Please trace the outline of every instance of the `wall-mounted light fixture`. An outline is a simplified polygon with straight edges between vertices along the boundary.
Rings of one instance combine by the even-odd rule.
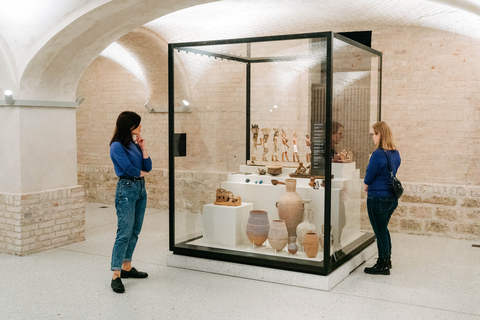
[[[84,103],[82,102],[86,99],[82,96],[80,96],[75,100],[77,104],[78,107],[81,103]]]
[[[13,92],[10,90],[6,90],[4,93],[5,99],[5,103],[8,105],[13,105],[14,103],[13,96]]]
[[[169,112],[168,107],[155,108],[151,106],[149,102],[148,102],[144,104],[145,108],[151,113],[167,113]],[[184,105],[185,106],[178,107],[174,107],[174,112],[183,113],[190,113],[192,112],[192,108],[189,105],[188,101],[184,100],[182,101]]]
[[[150,112],[154,112],[154,111],[153,107],[150,106],[148,102],[147,101],[144,105],[146,109]]]

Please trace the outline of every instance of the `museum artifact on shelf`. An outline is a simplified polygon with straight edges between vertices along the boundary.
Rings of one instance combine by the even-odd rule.
[[[304,210],[303,201],[299,194],[296,191],[296,185],[297,181],[294,179],[285,179],[286,189],[286,193],[280,198],[276,204],[278,211],[278,216],[285,221],[287,228],[288,232],[288,236],[296,236],[296,228],[301,222],[303,218],[303,212]]]
[[[298,241],[300,245],[301,251],[303,251],[303,245],[305,234],[309,232],[316,232],[316,226],[312,223],[309,221],[313,221],[313,216],[314,212],[313,208],[310,208],[311,199],[304,199],[304,215],[303,222],[302,222],[298,225],[296,230],[297,236]]]
[[[216,201],[213,203],[216,205],[236,206],[240,206],[241,204],[241,197],[239,196],[234,196],[233,193],[222,188],[218,188],[216,191]]]
[[[284,249],[288,242],[288,232],[286,227],[285,220],[280,219],[278,220],[273,220],[270,226],[270,229],[268,235],[268,241],[270,245],[276,252],[280,251]]]
[[[251,210],[248,220],[246,231],[247,236],[251,243],[257,246],[262,246],[265,241],[267,240],[270,228],[270,226],[267,212],[263,210]]]

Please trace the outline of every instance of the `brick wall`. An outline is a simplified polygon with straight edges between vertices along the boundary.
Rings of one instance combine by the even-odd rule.
[[[480,41],[456,34],[426,28],[408,27],[394,28],[387,27],[373,30],[372,47],[383,52],[383,76],[382,119],[388,122],[392,128],[402,157],[402,163],[398,175],[407,188],[392,219],[391,227],[393,231],[422,234],[431,234],[463,238],[479,237],[480,214],[478,194],[480,167],[477,163],[480,156]],[[124,110],[134,110],[142,116],[143,135],[147,139],[154,166],[148,204],[162,209],[167,206],[168,173],[167,114],[149,114],[143,106],[148,99],[149,89],[119,66],[103,58],[97,58],[85,73],[77,91],[87,99],[77,111],[79,183],[84,183],[88,200],[112,203],[115,179],[112,171],[108,145],[117,115]],[[244,158],[245,129],[243,85],[242,64],[221,62],[214,67],[209,64],[196,64],[190,59],[185,61],[185,68],[193,72],[183,83],[188,83],[193,113],[175,115],[176,132],[187,132],[187,150],[189,157],[176,159],[177,169],[195,176],[197,191],[187,190],[177,196],[177,206],[196,211],[209,192],[214,192],[225,172],[237,171]],[[301,126],[302,116],[297,114],[294,108],[305,103],[308,93],[303,94],[297,86],[284,85],[276,93],[277,97],[290,111],[279,122],[276,117],[273,122],[292,128]],[[266,92],[257,91],[252,93],[259,105],[270,103],[269,96],[276,91],[268,84],[272,79],[265,77]],[[263,121],[267,127],[268,112],[259,111],[252,113],[252,119]],[[208,183],[200,182],[213,172],[219,175]],[[86,172],[81,170],[88,170],[89,179],[82,178]],[[184,187],[195,180],[184,180]],[[369,227],[363,215],[363,226]],[[105,184],[99,184],[99,179],[105,179]],[[185,198],[195,196],[196,200]]]
[[[72,188],[50,190],[41,192],[25,194],[14,194],[0,193],[0,253],[12,254],[22,256],[85,240],[85,223],[84,190],[83,186],[70,187]]]

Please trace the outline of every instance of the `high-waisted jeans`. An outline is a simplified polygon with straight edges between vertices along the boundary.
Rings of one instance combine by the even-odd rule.
[[[147,194],[145,188],[145,180],[134,180],[120,179],[117,184],[115,200],[115,204],[118,222],[117,227],[117,232],[112,254],[111,267],[111,271],[121,271],[123,262],[130,262],[142,227],[145,213],[147,200]]]
[[[377,240],[377,245],[379,258],[390,258],[391,254],[391,247],[392,249],[390,234],[388,228],[388,224],[391,217],[398,204],[398,199],[394,198],[367,197],[367,207],[369,219],[370,221]]]

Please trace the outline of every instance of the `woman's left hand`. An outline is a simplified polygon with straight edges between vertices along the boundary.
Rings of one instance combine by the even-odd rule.
[[[146,148],[146,142],[144,138],[139,134],[137,135],[137,139],[136,141],[143,151],[144,148],[145,150]]]

